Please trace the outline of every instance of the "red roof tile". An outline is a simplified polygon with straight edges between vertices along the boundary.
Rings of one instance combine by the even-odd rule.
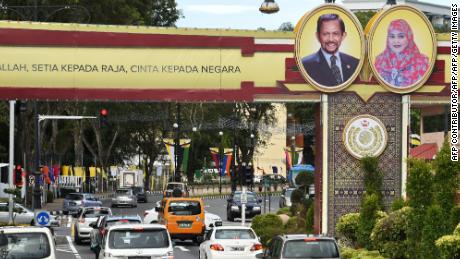
[[[438,148],[436,143],[425,143],[414,148],[410,149],[410,157],[421,159],[429,160],[433,160],[435,156],[438,151]]]

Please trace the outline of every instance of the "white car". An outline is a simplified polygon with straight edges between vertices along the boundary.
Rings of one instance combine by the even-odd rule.
[[[34,223],[35,213],[22,205],[15,202],[14,207],[13,217],[15,225],[16,224],[29,224],[33,226],[35,222]],[[9,212],[8,203],[2,202],[4,203],[0,203],[0,223],[8,223],[9,221]],[[50,223],[51,226],[58,226],[60,225],[59,218],[53,215],[50,215],[51,222]]]
[[[56,252],[55,241],[51,232],[48,228],[40,227],[0,227],[0,248],[1,258],[31,258],[56,259]]]
[[[107,232],[104,236],[99,254],[99,258],[103,259],[110,258],[146,258],[169,259],[174,258],[172,241],[168,232],[164,225],[156,224],[125,224],[121,225],[115,225],[108,228]]]
[[[158,223],[158,218],[159,212],[158,214],[157,208],[159,208],[161,206],[159,201],[158,200],[155,207],[149,210],[145,210],[144,212],[144,216],[143,223],[148,224]]]
[[[100,216],[112,215],[111,209],[106,207],[84,207],[79,213],[75,223],[74,232],[74,240],[76,244],[81,244],[81,241],[85,239],[90,239],[90,234],[93,228],[89,226],[91,222],[96,222]]]
[[[199,258],[202,259],[234,258],[243,259],[255,259],[257,254],[261,254],[263,252],[262,245],[254,231],[250,227],[234,226],[224,226],[220,227],[216,227],[206,234],[205,241],[200,244],[199,251]]]

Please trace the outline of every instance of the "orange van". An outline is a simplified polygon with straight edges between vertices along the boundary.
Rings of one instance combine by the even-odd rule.
[[[164,198],[162,201],[161,207],[159,211],[159,223],[165,225],[173,239],[179,239],[181,240],[190,239],[199,244],[203,239],[205,227],[204,201],[200,198],[182,198]]]

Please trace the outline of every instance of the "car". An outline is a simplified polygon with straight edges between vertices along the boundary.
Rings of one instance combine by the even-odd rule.
[[[144,211],[144,216],[143,223],[149,224],[150,223],[158,223],[159,208],[161,207],[161,201],[158,201],[155,206],[151,209],[147,210]]]
[[[56,259],[56,248],[55,241],[50,229],[43,227],[31,227],[33,226],[21,227],[16,226],[14,227],[8,226],[10,227],[0,227],[0,245],[2,252],[1,258],[37,258]]]
[[[271,184],[280,184],[278,185],[286,184],[287,182],[286,178],[283,176],[279,174],[267,174],[262,177],[262,183],[265,183],[267,181]]]
[[[272,259],[299,258],[318,258],[339,259],[340,257],[339,247],[335,239],[330,237],[301,234],[294,234],[290,235],[280,235],[273,237],[267,248],[263,254],[257,256],[257,258]]]
[[[89,226],[92,222],[96,222],[100,216],[108,215],[112,215],[111,209],[106,207],[89,207],[85,208],[82,208],[77,215],[78,217],[74,225],[74,240],[76,244],[81,244],[84,239],[90,239],[90,233],[93,228]]]
[[[178,182],[169,182],[166,186],[166,187],[163,193],[163,197],[189,197],[189,191],[188,187],[186,183]]]
[[[101,247],[102,239],[107,230],[110,226],[122,224],[133,224],[142,223],[141,217],[138,215],[133,215],[115,216],[103,216],[99,217],[97,221],[89,224],[89,226],[93,228],[90,233],[90,248],[95,254],[97,259],[99,255],[100,247]]]
[[[17,203],[14,203],[13,216],[13,222],[16,224],[30,224],[31,226],[35,225],[35,224],[34,220],[35,216],[34,212],[22,205]],[[5,202],[0,202],[0,223],[8,223],[9,221],[9,203]],[[50,225],[56,227],[60,226],[60,222],[59,217],[52,215],[50,215]]]
[[[165,225],[167,227],[168,231],[173,239],[178,239],[182,240],[191,239],[196,243],[200,243],[203,239],[206,228],[205,224],[204,201],[200,198],[188,198],[180,197],[178,198],[167,198],[163,199],[161,205],[158,209],[159,214],[158,218],[158,222]]]
[[[296,190],[296,188],[286,188],[282,190],[281,196],[279,200],[279,208],[288,207],[292,207],[291,196],[294,190]]]
[[[235,191],[227,200],[227,221],[233,221],[237,218],[241,218],[241,197],[242,191]],[[251,218],[257,215],[261,215],[261,205],[262,199],[256,197],[256,194],[253,192],[247,192],[247,202],[245,212],[245,218]]]
[[[109,227],[106,234],[104,236],[101,245],[101,249],[99,253],[99,258],[105,259],[108,258],[160,258],[165,259],[174,258],[173,245],[171,238],[165,226],[158,224],[123,224]]]
[[[92,194],[88,193],[70,193],[65,196],[63,203],[63,212],[65,215],[69,214],[73,215],[77,213],[80,207],[98,207],[102,206],[102,202]]]
[[[247,259],[251,259],[256,258],[256,254],[263,254],[262,245],[259,239],[255,233],[250,227],[236,226],[223,226],[221,227],[216,227],[207,233],[204,241],[200,244],[199,251],[199,258],[202,259],[230,258]]]
[[[133,192],[133,190],[129,188],[120,188],[116,190],[114,199],[113,197],[111,207],[128,206],[133,207],[137,207],[137,199]]]
[[[132,189],[135,196],[136,194],[137,201],[139,202],[143,201],[141,202],[147,203],[148,201],[147,195],[143,187],[132,187]]]
[[[205,219],[206,231],[210,231],[213,228],[218,226],[222,226],[223,223],[221,217],[216,214],[211,213],[207,211],[205,211]]]

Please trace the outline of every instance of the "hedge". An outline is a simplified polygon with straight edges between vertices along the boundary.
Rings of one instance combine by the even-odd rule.
[[[354,249],[346,247],[341,247],[340,249],[340,253],[342,259],[386,259],[377,251],[369,251],[365,249]]]
[[[279,234],[283,233],[282,221],[277,215],[273,214],[266,214],[262,215],[258,215],[253,218],[251,226],[256,233],[260,237],[262,245],[267,246],[270,239]]]
[[[435,244],[440,253],[441,257],[447,259],[455,258],[459,258],[460,256],[460,236],[456,235],[446,235],[436,240]]]
[[[353,247],[356,247],[357,241],[357,236],[356,234],[358,230],[359,218],[360,214],[358,213],[350,213],[344,215],[340,217],[338,222],[336,226],[336,232],[340,239],[345,239],[344,242]]]

